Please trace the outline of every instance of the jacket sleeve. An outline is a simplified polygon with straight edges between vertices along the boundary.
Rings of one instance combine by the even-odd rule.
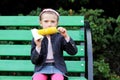
[[[43,59],[42,60],[42,55],[40,55],[36,49],[36,44],[34,42],[34,38],[31,43],[31,60],[33,64],[40,64],[40,63]]]
[[[68,43],[64,38],[64,49],[67,53],[71,55],[75,55],[77,52],[78,51],[75,43],[72,39],[71,37]]]

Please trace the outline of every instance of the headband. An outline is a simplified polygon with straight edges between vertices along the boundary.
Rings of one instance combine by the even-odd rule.
[[[52,9],[45,9],[40,13],[40,17],[43,13],[48,12],[52,12],[55,13],[59,18],[59,13],[56,11]]]

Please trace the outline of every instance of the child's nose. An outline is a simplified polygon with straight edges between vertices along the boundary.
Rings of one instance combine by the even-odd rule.
[[[51,27],[52,25],[51,21],[50,23],[49,21],[48,26]]]

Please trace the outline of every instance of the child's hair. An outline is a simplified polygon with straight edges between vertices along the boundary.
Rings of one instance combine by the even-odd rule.
[[[56,11],[52,9],[48,8],[49,9],[44,9],[39,15],[39,20],[41,20],[41,17],[44,13],[55,14],[57,17],[59,21],[59,13]]]

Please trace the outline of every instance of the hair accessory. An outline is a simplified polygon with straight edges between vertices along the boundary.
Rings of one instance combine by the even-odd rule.
[[[58,17],[59,15],[60,14],[56,11],[52,9],[48,8],[49,9],[45,9],[40,13],[40,17],[44,12],[54,12]]]

